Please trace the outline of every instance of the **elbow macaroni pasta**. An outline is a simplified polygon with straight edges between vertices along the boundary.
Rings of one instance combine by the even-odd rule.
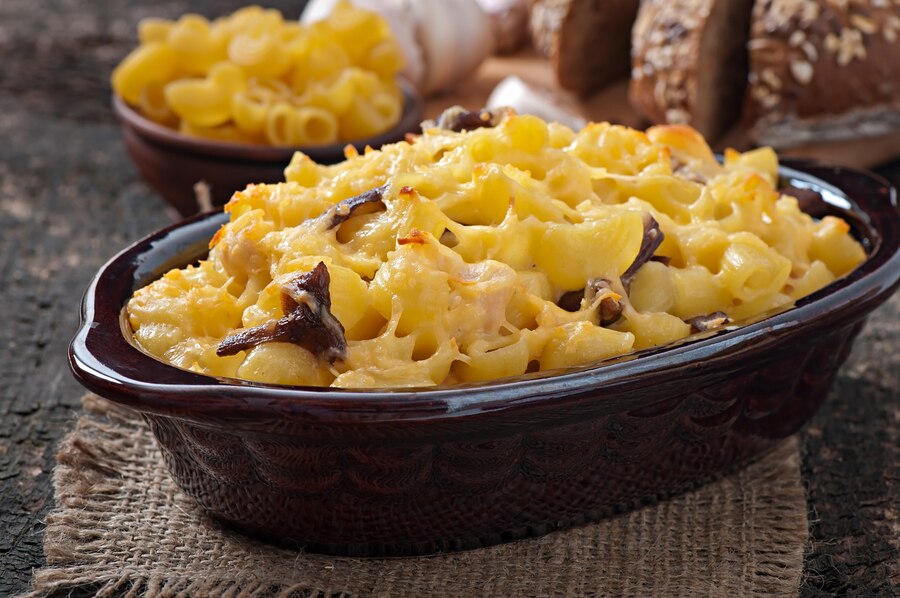
[[[365,138],[383,132],[399,121],[403,107],[403,96],[394,77],[403,69],[403,53],[381,16],[340,1],[329,18],[309,26],[286,22],[278,11],[252,6],[211,22],[198,15],[188,13],[175,22],[162,19],[144,19],[137,28],[141,46],[128,55],[112,74],[113,91],[148,118],[191,135],[227,141],[291,146],[328,144]]]
[[[146,351],[174,365],[208,374],[274,383],[347,387],[405,387],[480,381],[583,364],[680,339],[691,334],[690,319],[721,311],[735,321],[786,305],[842,276],[864,259],[863,249],[849,236],[847,223],[831,216],[818,221],[800,211],[796,199],[775,191],[777,160],[770,149],[728,153],[720,166],[699,134],[685,126],[656,126],[645,133],[605,123],[593,124],[578,132],[528,116],[507,113],[497,126],[460,133],[431,128],[415,139],[359,154],[349,149],[345,163],[321,167],[299,152],[286,170],[286,183],[251,186],[235,194],[226,208],[231,220],[213,238],[208,260],[171,272],[135,293],[127,308],[135,339]],[[344,325],[347,355],[330,365],[299,346],[273,341],[221,358],[215,352],[221,340],[238,330],[263,325],[283,316],[280,292],[287,281],[322,262],[329,268],[333,315]],[[351,214],[337,226],[327,224],[336,203],[384,184],[383,209]],[[641,250],[649,214],[665,235],[652,260],[625,276]],[[570,311],[561,307],[563,296],[602,278],[604,282]],[[606,325],[597,313],[610,300],[622,310]]]

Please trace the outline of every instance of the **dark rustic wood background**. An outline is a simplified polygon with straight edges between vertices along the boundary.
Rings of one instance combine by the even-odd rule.
[[[116,2],[100,0],[0,0],[0,302],[4,322],[0,326],[0,523],[0,596],[14,595],[27,587],[33,568],[42,565],[42,520],[53,503],[51,483],[55,444],[74,421],[82,391],[65,364],[66,346],[77,325],[80,297],[95,270],[121,247],[169,222],[161,201],[141,182],[124,152],[117,126],[110,113],[108,78],[113,65],[135,45],[135,23],[144,16],[175,16],[190,11],[212,16],[229,12],[246,3],[239,0]],[[809,493],[810,539],[801,594],[808,596],[839,594],[890,595],[900,590],[900,293],[872,316],[824,407],[803,433],[803,474]],[[270,2],[292,17],[298,16],[303,2]],[[878,168],[896,183],[900,182],[900,162]]]

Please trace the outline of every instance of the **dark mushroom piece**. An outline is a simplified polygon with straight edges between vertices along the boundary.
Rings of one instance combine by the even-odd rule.
[[[627,289],[633,277],[642,266],[653,257],[653,254],[663,241],[664,235],[659,226],[658,222],[648,213],[644,213],[643,218],[644,228],[642,241],[636,258],[626,271],[622,274],[621,279],[623,286]]]
[[[561,308],[569,312],[577,312],[581,307],[582,300],[585,295],[585,289],[579,289],[581,290],[570,291],[563,294],[556,303]]]
[[[658,261],[667,266],[671,259],[665,256],[654,256],[653,254],[665,238],[657,221],[647,212],[643,216],[644,229],[641,244],[636,258],[626,271],[621,275],[621,281],[626,290],[637,271],[648,261]],[[561,296],[557,303],[561,308],[571,312],[579,310],[583,299],[591,304],[600,290],[611,289],[611,281],[601,278],[589,280],[584,290],[566,292]],[[606,326],[616,322],[622,315],[622,304],[610,296],[602,300],[599,307],[599,322],[601,326]]]
[[[606,290],[612,290],[610,280],[600,278],[589,280],[584,290],[566,292],[561,296],[557,304],[567,311],[574,312],[579,310],[583,299],[590,305],[600,292]],[[610,295],[601,300],[598,310],[598,323],[602,326],[607,326],[617,321],[621,316],[623,308],[620,301]]]
[[[283,285],[281,293],[282,308],[285,315],[279,319],[270,321],[262,325],[242,330],[225,338],[217,348],[217,355],[222,356],[232,355],[267,342],[288,342],[303,347],[319,358],[332,363],[336,360],[346,358],[347,347],[343,327],[331,312],[330,275],[325,264],[321,261],[312,271],[298,275]]]
[[[457,236],[450,230],[445,228],[439,239],[440,243],[445,246],[452,248],[459,244],[459,240]]]
[[[697,169],[692,165],[682,161],[676,157],[673,156],[671,160],[673,175],[686,180],[697,183],[704,186],[710,179],[709,173]]]
[[[607,326],[617,321],[621,316],[623,309],[621,302],[610,295],[600,300],[599,309],[599,321],[601,326]],[[594,279],[589,281],[584,292],[585,300],[592,303],[598,294],[602,291],[611,291],[612,289],[610,280],[605,279]]]
[[[321,217],[328,220],[327,228],[331,229],[335,228],[350,218],[351,216],[374,212],[380,209],[385,209],[383,198],[388,186],[389,185],[383,185],[366,191],[360,194],[342,201],[327,210]]]
[[[703,315],[688,319],[686,323],[690,324],[692,333],[704,332],[720,328],[731,321],[724,312],[717,311],[706,315]]]
[[[496,126],[501,120],[506,111],[502,109],[493,111],[485,109],[474,111],[470,111],[460,106],[453,106],[444,110],[437,119],[424,121],[421,125],[423,130],[430,128],[439,128],[451,131],[458,132],[480,128],[487,128]]]

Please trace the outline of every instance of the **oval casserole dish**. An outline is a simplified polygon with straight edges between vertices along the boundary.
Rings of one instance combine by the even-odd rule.
[[[868,259],[853,272],[785,310],[715,332],[695,335],[679,343],[574,369],[479,384],[415,391],[349,391],[268,385],[203,376],[162,363],[134,346],[123,308],[134,291],[167,271],[204,257],[208,240],[228,216],[221,214],[203,215],[165,229],[125,249],[100,270],[83,299],[83,323],[68,351],[75,377],[97,394],[140,411],[152,430],[175,482],[209,512],[250,534],[312,551],[346,555],[395,556],[472,548],[544,533],[611,515],[689,488],[743,465],[798,430],[820,406],[868,313],[889,298],[900,280],[900,213],[895,192],[884,180],[860,171],[794,161],[795,168],[781,168],[782,183],[819,191],[828,204],[826,211],[846,218],[866,249]]]

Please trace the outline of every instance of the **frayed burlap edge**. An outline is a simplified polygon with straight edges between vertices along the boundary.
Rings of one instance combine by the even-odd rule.
[[[641,595],[646,596],[761,596],[797,594],[807,533],[806,504],[799,471],[799,452],[793,438],[742,471],[671,500],[601,522],[514,543],[465,552],[404,559],[359,559],[323,556],[276,548],[231,532],[204,514],[169,478],[151,434],[139,417],[127,410],[90,395],[84,401],[85,413],[59,447],[54,478],[57,505],[47,518],[45,538],[46,567],[36,571],[30,597],[77,589],[95,592],[99,596],[383,596],[552,595],[595,596]]]

